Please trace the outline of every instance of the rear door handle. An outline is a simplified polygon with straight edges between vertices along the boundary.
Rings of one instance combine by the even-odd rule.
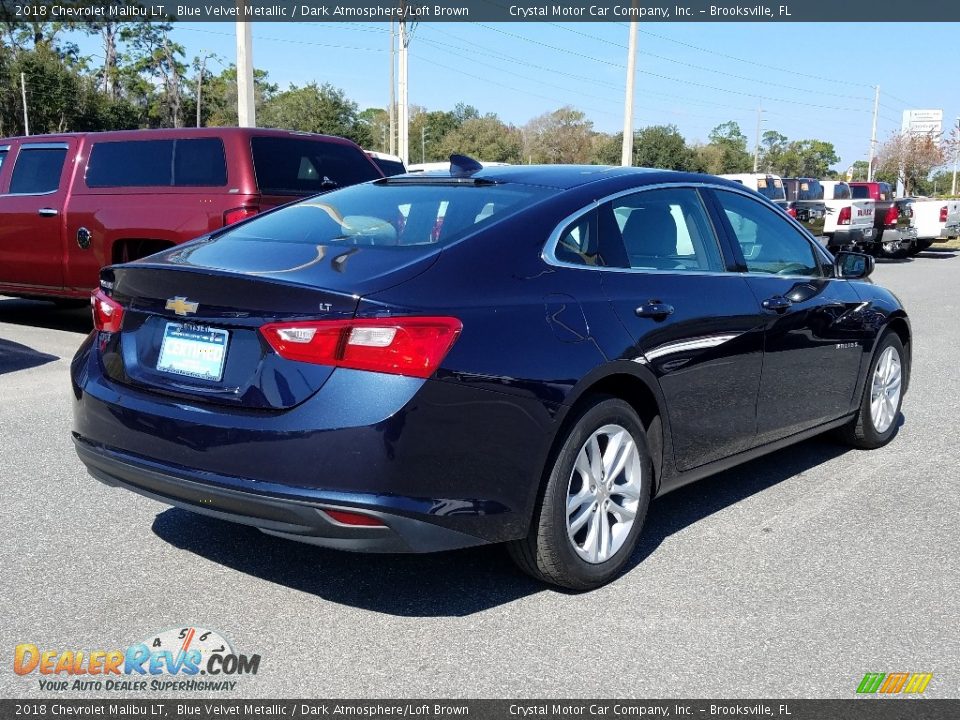
[[[40,208],[38,211],[38,215],[45,217],[54,217],[58,215],[58,210],[53,208]]]
[[[635,309],[635,313],[638,317],[658,319],[663,319],[670,315],[674,312],[674,307],[658,300],[651,300]]]
[[[781,295],[777,295],[762,301],[761,305],[766,310],[782,313],[791,307],[793,303],[790,299]]]

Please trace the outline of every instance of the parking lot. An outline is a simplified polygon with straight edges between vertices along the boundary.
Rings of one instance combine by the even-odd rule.
[[[851,697],[865,672],[933,672],[927,696],[960,696],[956,618],[960,616],[960,544],[957,481],[960,476],[960,252],[936,248],[908,261],[879,263],[873,279],[896,292],[911,313],[915,340],[913,378],[898,439],[876,452],[851,451],[826,439],[813,440],[684,488],[655,502],[643,539],[626,576],[597,591],[577,595],[544,588],[521,575],[497,546],[430,556],[353,555],[304,546],[166,506],[98,483],[88,476],[71,448],[69,361],[89,326],[87,310],[56,310],[49,304],[0,298],[0,517],[0,555],[6,578],[0,586],[0,646],[3,650],[0,696],[44,696],[35,678],[14,676],[9,658],[19,642],[57,649],[121,648],[167,629],[193,626],[216,630],[239,652],[262,655],[259,674],[241,678],[233,697],[795,697]]]

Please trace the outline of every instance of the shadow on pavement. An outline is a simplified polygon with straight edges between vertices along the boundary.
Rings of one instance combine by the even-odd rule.
[[[942,249],[934,248],[930,248],[921,252],[916,256],[917,258],[932,259],[954,259],[957,255],[957,251],[946,248]]]
[[[0,338],[0,375],[36,367],[59,359],[58,356],[40,352],[24,345]]]
[[[75,307],[64,308],[47,301],[39,301],[14,298],[1,298],[0,303],[0,323],[6,323],[44,328],[86,334],[92,330],[92,321],[89,306],[85,303]]]
[[[522,575],[512,564],[504,548],[492,546],[428,555],[366,555],[328,550],[264,535],[254,529],[172,508],[157,515],[151,529],[161,539],[177,547],[249,575],[333,602],[396,616],[465,616],[552,589]],[[814,439],[679,489],[654,502],[640,543],[626,570],[630,571],[655,551],[667,537],[723,509],[846,452],[849,448],[823,439]]]

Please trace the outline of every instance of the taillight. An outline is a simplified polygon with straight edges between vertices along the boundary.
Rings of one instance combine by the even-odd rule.
[[[382,527],[386,524],[378,518],[369,515],[339,510],[328,509],[324,508],[323,512],[336,522],[346,525],[366,527]]]
[[[852,211],[850,206],[844,206],[840,211],[838,216],[837,225],[849,225],[851,222]]]
[[[285,322],[268,324],[261,327],[260,332],[277,354],[286,359],[323,365],[425,378],[434,373],[456,340],[463,326],[459,319],[448,317],[412,317],[405,317]]]
[[[798,215],[797,210],[795,207],[792,206],[787,209],[787,213],[793,218],[797,218]]]
[[[939,222],[944,223],[947,221],[948,215],[948,206],[944,206],[940,209],[939,218]]]
[[[253,216],[259,213],[259,208],[255,206],[244,206],[228,210],[223,213],[223,222],[224,226],[236,223]]]
[[[884,221],[885,225],[890,226],[896,225],[898,219],[899,213],[898,209],[895,205],[888,208],[886,212],[885,220]]]
[[[110,332],[120,332],[123,314],[123,307],[104,293],[102,289],[98,289],[91,296],[92,315],[95,329],[99,331]]]

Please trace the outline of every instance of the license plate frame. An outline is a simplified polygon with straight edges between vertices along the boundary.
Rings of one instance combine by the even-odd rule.
[[[172,375],[216,382],[222,380],[229,343],[229,331],[221,329],[174,322],[167,322],[165,326],[156,368],[160,372]]]

